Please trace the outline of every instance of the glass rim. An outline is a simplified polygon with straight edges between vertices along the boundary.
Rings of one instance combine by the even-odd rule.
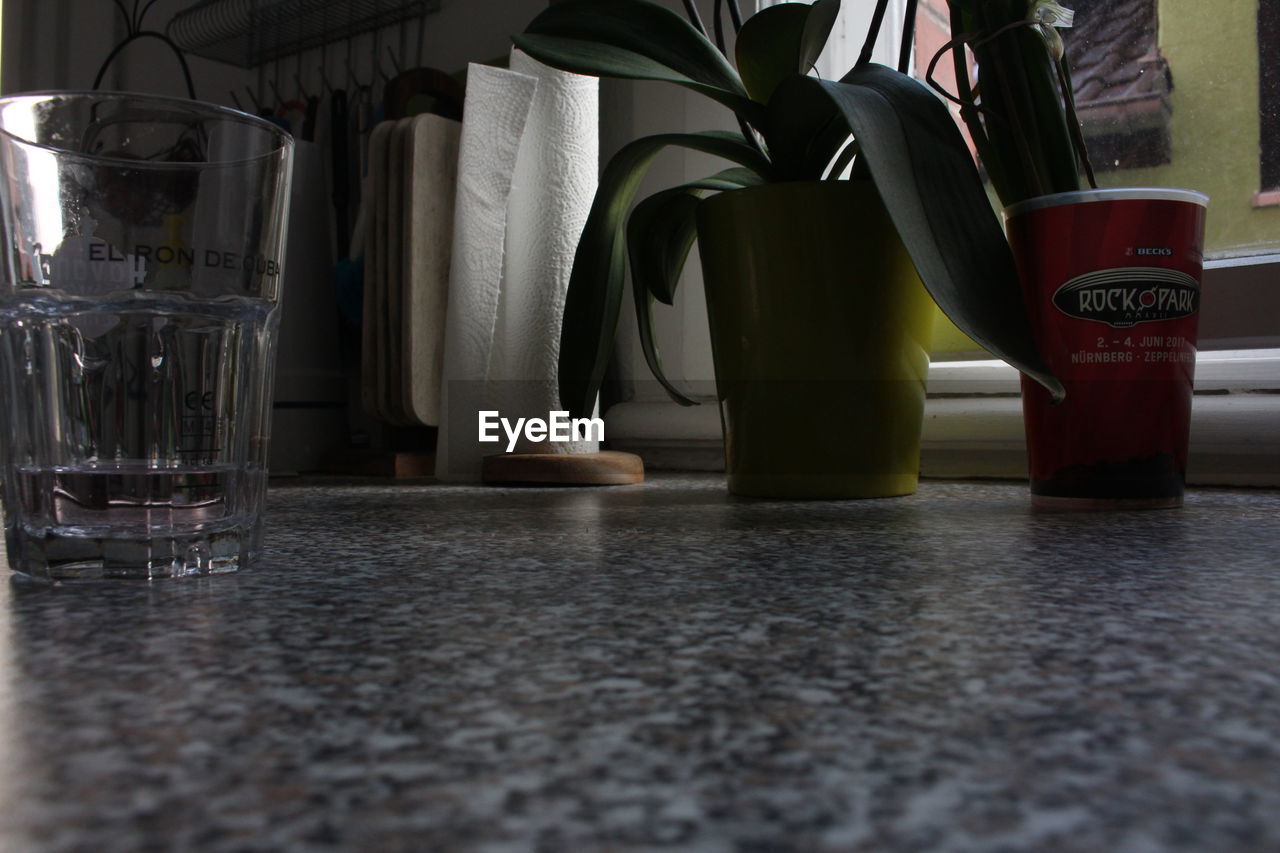
[[[49,152],[64,157],[137,169],[171,170],[225,168],[277,157],[292,150],[295,144],[292,134],[270,121],[234,108],[199,100],[135,92],[72,89],[20,92],[0,96],[0,112],[6,105],[24,102],[37,102],[61,99],[95,99],[105,101],[136,101],[168,106],[176,111],[251,126],[267,133],[275,141],[271,150],[257,156],[238,159],[196,162],[142,160],[98,155],[30,140],[0,125],[0,135],[24,146]]]
[[[1026,199],[1007,206],[1003,209],[1004,216],[1008,218],[1035,210],[1080,203],[1121,200],[1156,200],[1186,202],[1207,208],[1210,198],[1207,194],[1194,190],[1169,187],[1115,187],[1060,192]]]

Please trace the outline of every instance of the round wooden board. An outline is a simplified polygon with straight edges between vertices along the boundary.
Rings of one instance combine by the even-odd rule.
[[[483,458],[482,481],[491,484],[584,485],[626,485],[642,483],[644,479],[644,469],[642,459],[634,454],[615,451],[601,451],[596,453],[576,454],[496,454]]]

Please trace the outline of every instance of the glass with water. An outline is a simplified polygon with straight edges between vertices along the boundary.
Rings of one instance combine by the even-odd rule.
[[[0,98],[0,212],[3,230],[4,280],[0,290],[0,455],[5,532],[9,566],[19,573],[50,580],[174,577],[234,571],[253,563],[260,547],[283,255],[293,140],[270,122],[213,105],[141,95],[81,92],[22,95]]]

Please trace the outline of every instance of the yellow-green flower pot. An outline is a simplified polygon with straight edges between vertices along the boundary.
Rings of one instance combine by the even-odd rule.
[[[714,195],[699,206],[697,223],[725,445],[729,491],[741,495],[790,498],[867,498],[911,494],[916,488],[933,306],[870,181],[826,181],[771,184]]]

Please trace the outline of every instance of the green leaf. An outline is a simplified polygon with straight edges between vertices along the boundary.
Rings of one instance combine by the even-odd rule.
[[[816,61],[826,43],[840,8],[840,0],[818,0],[814,4],[786,3],[765,8],[746,21],[738,35],[735,47],[735,57],[739,73],[748,92],[755,101],[767,103],[776,86],[785,78],[796,73],[806,74]]]
[[[859,143],[862,157],[925,286],[946,315],[976,342],[1044,385],[1057,400],[1065,394],[1061,384],[1042,363],[1033,341],[1012,256],[962,137],[942,102],[918,82],[883,66],[873,64],[853,71],[839,83],[799,77],[791,79],[775,95],[809,102],[826,97],[837,105]]]
[[[825,46],[840,10],[840,0],[817,0],[810,8],[810,12],[805,24],[801,40],[799,67],[795,70],[805,75],[813,67]]]
[[[633,250],[629,252],[632,263],[632,292],[637,319],[637,325],[642,352],[652,374],[675,401],[682,405],[695,405],[695,401],[688,398],[666,378],[653,331],[653,312],[654,294],[636,274],[637,252]],[[667,213],[678,217],[680,222],[693,220],[699,197],[696,191],[678,191],[662,201]],[[667,248],[679,253],[679,259],[674,261],[676,269],[669,271],[674,278],[678,277],[692,242],[691,233],[681,252],[675,245]],[[672,233],[667,235],[674,245],[684,240],[681,233]],[[628,226],[628,235],[630,240],[636,220],[634,211]],[[671,257],[662,258],[659,263],[673,262]],[[678,224],[676,230],[681,230]]]
[[[801,97],[796,97],[797,88],[794,80],[811,79],[792,73],[775,91],[767,106],[762,131],[779,180],[820,180],[826,173],[828,166],[850,136],[848,124],[837,105],[830,98],[814,97],[808,87],[800,87]]]
[[[627,226],[628,251],[633,284],[637,289],[651,293],[657,300],[667,305],[672,305],[678,280],[696,235],[695,209],[704,191],[737,189],[762,184],[763,180],[753,171],[743,168],[725,170],[707,178],[656,193],[638,204],[631,213]]]
[[[686,397],[666,378],[654,336],[652,312],[655,298],[670,306],[673,302],[677,283],[696,235],[696,209],[704,191],[734,189],[762,184],[761,177],[747,168],[726,169],[708,178],[656,193],[635,206],[627,223],[627,242],[632,274],[632,290],[642,352],[652,373],[675,401],[683,405],[695,405],[693,401]]]
[[[761,118],[762,108],[751,100],[738,74],[716,47],[676,13],[646,0],[560,0],[532,19],[524,34],[512,37],[516,46],[544,64],[572,72],[595,76],[668,81],[699,91],[725,105],[754,125]]]
[[[781,80],[800,71],[802,39],[812,7],[798,3],[785,3],[775,6],[767,7],[748,19],[739,32],[735,46],[735,57],[738,69],[747,91],[753,99],[761,103],[767,103],[771,94]]]
[[[624,226],[625,216],[651,160],[667,146],[681,146],[728,159],[763,177],[769,173],[769,162],[738,133],[710,131],[701,133],[653,135],[633,141],[618,151],[604,170],[576,252],[564,309],[559,360],[559,382],[561,403],[577,417],[590,416],[612,351],[624,285],[626,262]]]

